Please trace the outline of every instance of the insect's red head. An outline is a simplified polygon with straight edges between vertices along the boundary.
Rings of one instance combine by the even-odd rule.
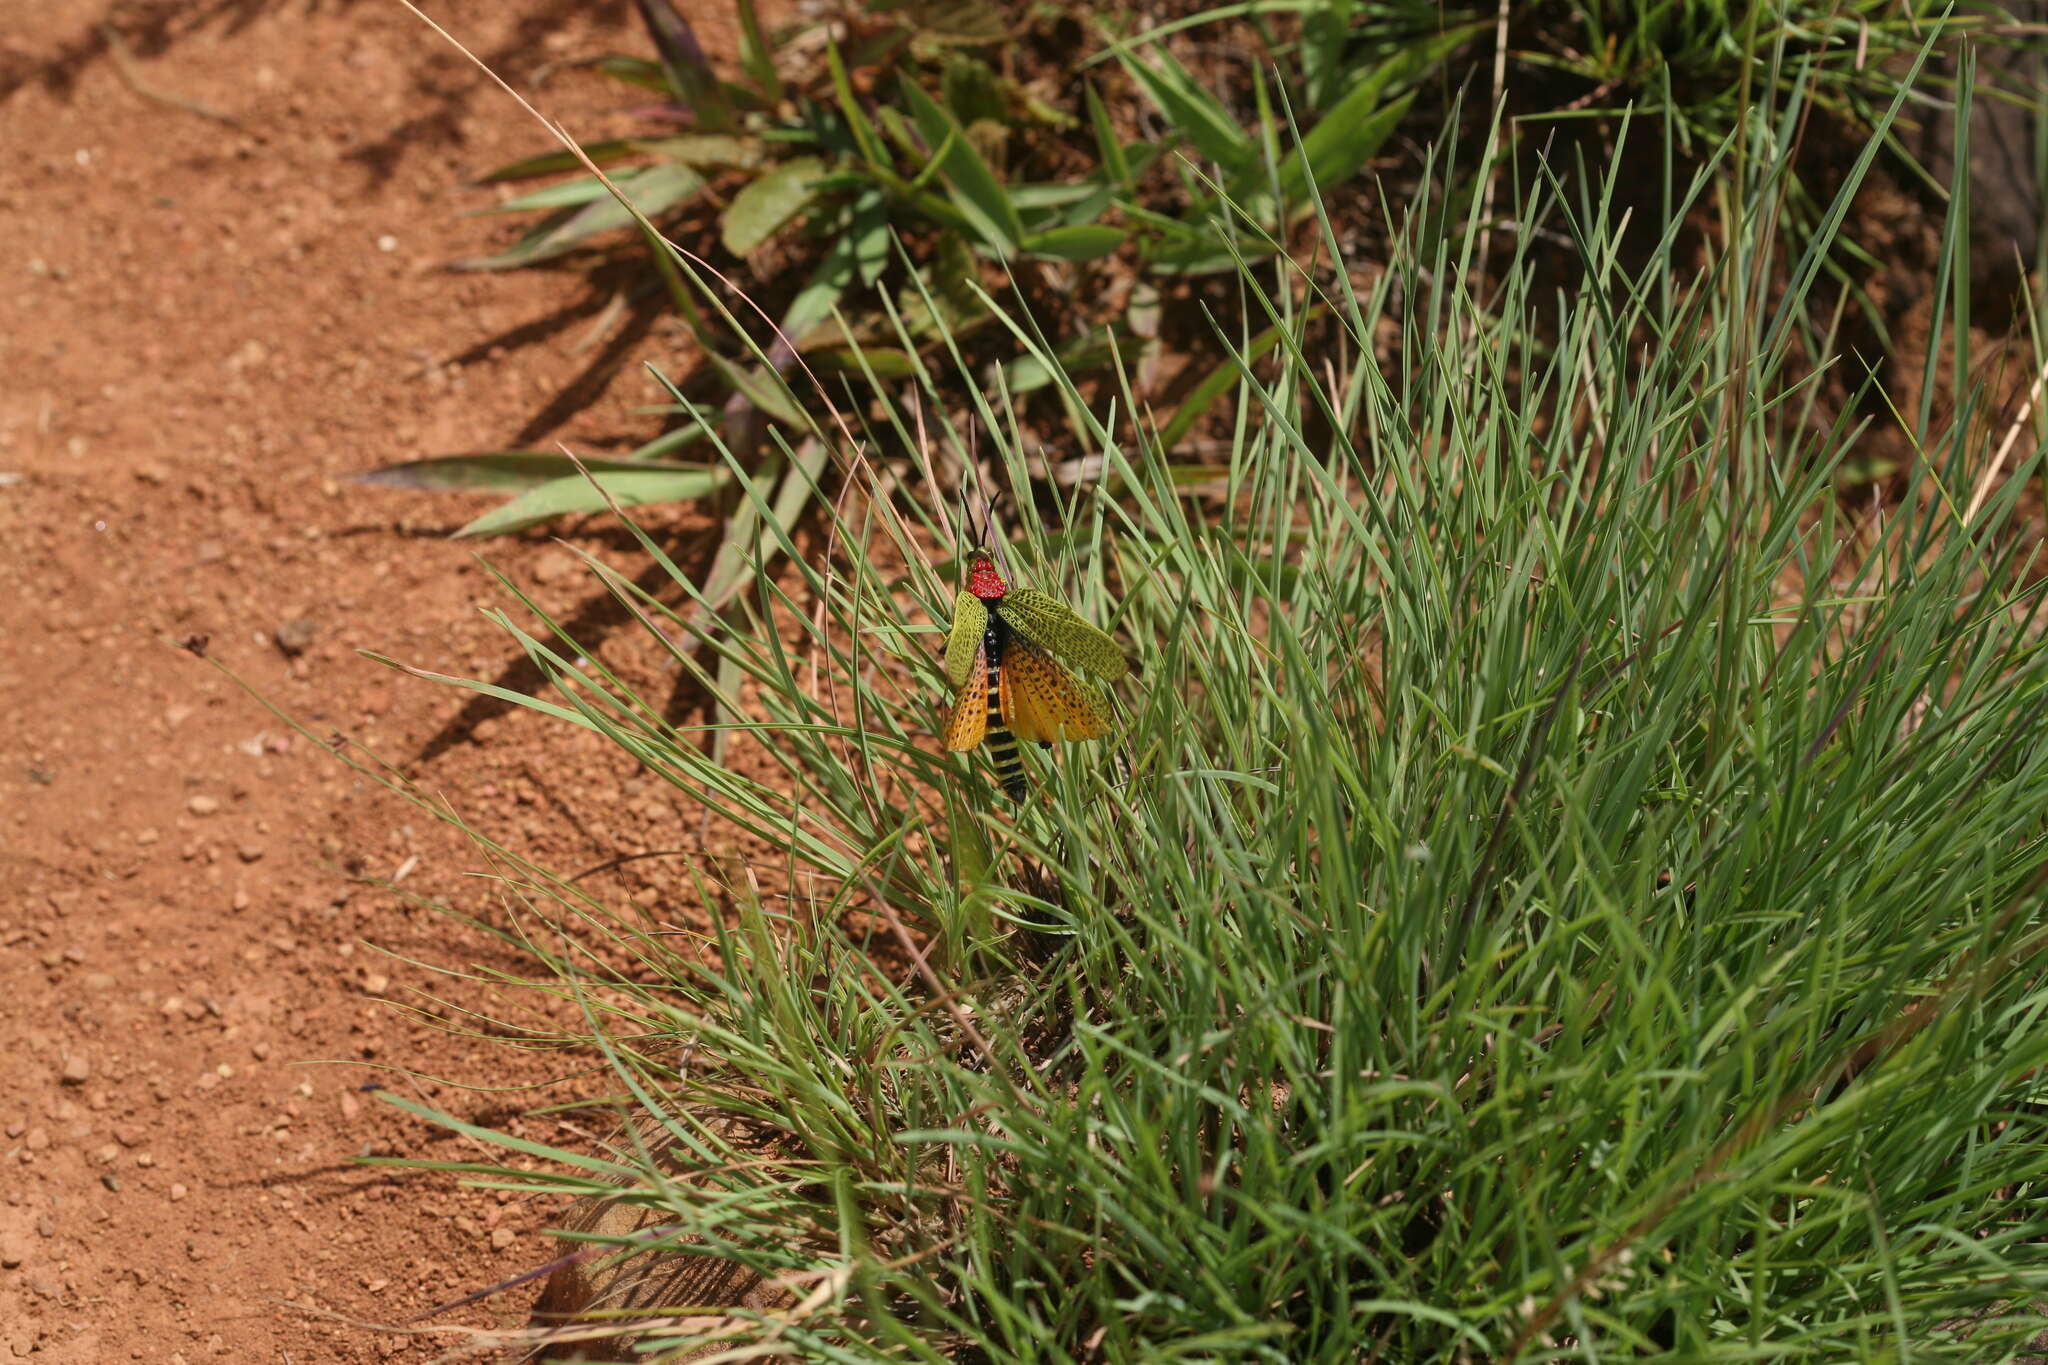
[[[977,550],[970,555],[967,590],[978,598],[991,601],[1000,599],[1008,593],[1008,586],[988,554]]]

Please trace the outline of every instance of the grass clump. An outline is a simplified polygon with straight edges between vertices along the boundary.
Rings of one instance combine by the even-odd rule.
[[[559,689],[535,707],[608,736],[705,809],[712,833],[688,866],[710,926],[689,939],[508,857],[509,933],[539,961],[532,987],[579,1003],[588,1027],[540,1042],[601,1050],[639,1135],[602,1154],[560,1151],[456,1124],[550,1169],[462,1168],[497,1188],[613,1195],[652,1212],[656,1233],[599,1240],[625,1255],[711,1257],[787,1283],[785,1308],[695,1303],[621,1328],[657,1357],[701,1348],[808,1360],[1071,1361],[1997,1358],[2040,1330],[2033,1304],[2048,1286],[2042,888],[2048,877],[2041,594],[2019,508],[2041,459],[2031,431],[2008,468],[1989,459],[2013,419],[1961,394],[1952,419],[1898,415],[1922,455],[1891,510],[1845,509],[1831,481],[1864,432],[1815,398],[1834,346],[1808,296],[1856,186],[1853,173],[1800,258],[1779,261],[1768,221],[1787,188],[1769,146],[1798,120],[1794,104],[1758,120],[1703,271],[1677,275],[1673,246],[1719,167],[1666,189],[1660,249],[1638,274],[1619,265],[1612,184],[1517,205],[1483,298],[1465,286],[1484,224],[1416,213],[1369,292],[1329,288],[1349,273],[1247,264],[1237,351],[1271,328],[1273,360],[1241,369],[1234,431],[1213,483],[1190,489],[1121,396],[1086,395],[1005,303],[983,299],[1061,389],[1096,482],[1038,496],[1007,396],[980,398],[975,437],[949,424],[932,374],[873,382],[858,454],[831,428],[783,452],[792,472],[832,451],[848,490],[793,533],[735,455],[726,464],[786,568],[717,603],[666,560],[684,609],[595,569],[721,709],[717,724],[678,727],[559,631],[506,625]],[[1147,662],[1118,740],[1035,763],[1035,796],[1011,811],[981,769],[938,753],[939,639],[959,535],[952,494],[919,477],[935,444],[1012,494],[1011,567],[1124,636]],[[1343,345],[1304,350],[1310,315],[1342,322]],[[1966,276],[1966,233],[1950,230],[1948,279]],[[1568,264],[1576,293],[1543,292]]]

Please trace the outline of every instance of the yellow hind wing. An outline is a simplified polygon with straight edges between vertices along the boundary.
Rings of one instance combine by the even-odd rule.
[[[958,694],[944,729],[944,743],[947,751],[962,751],[974,749],[983,743],[986,733],[988,713],[988,673],[985,646],[975,651],[965,683]]]
[[[1002,682],[999,699],[1003,723],[1019,741],[1034,743],[1095,739],[1108,733],[1110,726],[1107,704],[1098,692],[1033,642],[1014,638],[1005,650],[1001,663]]]

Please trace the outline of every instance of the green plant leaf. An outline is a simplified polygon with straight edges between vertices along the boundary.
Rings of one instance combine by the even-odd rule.
[[[1302,16],[1299,55],[1308,110],[1322,110],[1328,106],[1345,68],[1345,51],[1351,36],[1350,30],[1355,6],[1353,0],[1328,0],[1312,7]]]
[[[773,50],[765,37],[754,0],[737,0],[736,6],[741,28],[739,55],[740,66],[761,96],[771,104],[782,97],[782,83],[775,67]]]
[[[576,154],[565,150],[525,158],[505,164],[477,178],[472,184],[483,185],[524,179],[576,170],[583,164]],[[582,155],[599,166],[612,164],[638,153],[643,147],[642,143],[627,138],[581,144]]]
[[[1413,91],[1367,113],[1361,110],[1355,115],[1344,112],[1361,92],[1355,89],[1321,122],[1303,138],[1299,155],[1286,157],[1279,176],[1283,198],[1291,205],[1307,194],[1308,176],[1302,164],[1305,158],[1318,189],[1326,191],[1357,174],[1393,132],[1415,98]]]
[[[761,161],[761,148],[757,142],[743,137],[719,133],[691,133],[647,141],[638,145],[648,152],[666,159],[698,167],[711,166],[751,168]]]
[[[1028,211],[1067,207],[1100,192],[1102,188],[1101,182],[1082,182],[1074,184],[1031,184],[1010,186],[1008,191],[1013,202],[1020,211]]]
[[[1021,220],[1004,187],[971,143],[958,123],[914,82],[905,77],[900,88],[935,165],[947,181],[954,203],[970,220],[985,243],[1004,257],[1014,254],[1023,232]]]
[[[1026,253],[1077,262],[1094,260],[1114,253],[1129,236],[1124,230],[1098,225],[1078,225],[1055,228],[1029,236],[1019,244]]]
[[[465,270],[490,270],[515,268],[536,263],[571,250],[587,239],[603,232],[636,224],[632,213],[616,198],[609,197],[544,221],[512,247],[495,255],[456,262],[455,268]],[[651,167],[620,186],[639,210],[650,217],[663,212],[702,191],[705,181],[687,166],[672,163]]]
[[[711,67],[688,19],[668,0],[635,0],[635,4],[655,45],[667,83],[676,95],[688,103],[699,127],[714,132],[729,130],[737,125],[738,115]]]
[[[878,191],[870,190],[857,199],[852,210],[848,231],[860,281],[863,286],[872,286],[887,268],[891,255],[891,242],[885,197]]]
[[[583,177],[539,188],[500,203],[473,210],[469,216],[485,216],[518,213],[578,206],[609,196],[611,192],[603,182],[593,177]],[[624,189],[638,176],[621,171],[613,175],[612,180]]]
[[[804,414],[785,384],[764,367],[747,368],[711,351],[706,350],[704,356],[722,376],[730,387],[763,412],[787,425],[801,429],[809,425]]]
[[[1236,120],[1169,52],[1156,48],[1151,62],[1124,46],[1115,48],[1119,61],[1179,133],[1232,176],[1252,169],[1259,162],[1257,145]]]
[[[792,345],[801,345],[808,334],[831,318],[833,310],[857,277],[856,244],[851,234],[842,232],[837,237],[810,280],[791,303],[780,323],[781,329]]]
[[[916,361],[909,352],[899,348],[841,346],[806,353],[807,362],[821,373],[863,374],[863,360],[876,376],[886,379],[912,378],[920,371]]]
[[[1307,177],[1302,164],[1304,157],[1318,187],[1327,190],[1355,175],[1388,138],[1413,100],[1413,95],[1383,104],[1386,97],[1442,63],[1451,53],[1487,29],[1484,23],[1469,23],[1412,43],[1364,76],[1342,96],[1302,138],[1299,155],[1285,157],[1279,170],[1282,193],[1287,202],[1296,202],[1306,193]]]
[[[969,127],[981,120],[1004,123],[1007,112],[1006,101],[996,72],[985,62],[961,51],[949,55],[942,70],[940,86],[942,104],[958,124]]]
[[[604,510],[609,505],[606,496],[621,506],[696,499],[715,491],[731,479],[725,468],[705,467],[685,470],[623,470],[593,471],[589,478],[580,473],[547,481],[479,517],[453,533],[456,538],[472,538],[513,533],[567,514]]]
[[[835,42],[827,45],[826,55],[837,108],[862,158],[873,169],[886,170],[888,159],[885,146],[862,104],[853,91],[844,61]]]
[[[1009,29],[1002,12],[986,0],[910,0],[901,7],[910,21],[919,40],[962,45],[976,45],[999,42],[1009,36]]]
[[[1094,328],[1082,335],[1068,339],[1053,352],[1052,360],[1060,373],[1081,374],[1103,369],[1113,361],[1117,344],[1129,335],[1124,328],[1118,325]],[[1054,373],[1037,354],[1027,353],[1012,361],[1005,369],[1006,386],[1014,395],[1030,392],[1054,382]]]
[[[515,450],[431,457],[388,466],[356,476],[358,482],[389,487],[438,490],[478,490],[519,492],[578,473],[575,460],[556,452]],[[580,463],[592,472],[662,470],[676,473],[700,471],[704,466],[662,463],[648,458],[585,458]],[[671,449],[683,442],[671,442],[662,449]]]
[[[806,208],[814,196],[809,185],[823,173],[824,165],[818,157],[804,156],[787,161],[746,185],[734,197],[720,217],[722,242],[728,251],[743,256],[750,253]]]
[[[624,83],[665,95],[675,94],[661,65],[654,60],[618,55],[602,57],[592,65],[601,73]]]
[[[1234,388],[1243,372],[1238,358],[1229,358],[1217,366],[1187,393],[1172,418],[1159,430],[1158,441],[1161,450],[1170,452],[1198,419],[1224,395]],[[1245,361],[1255,361],[1272,350],[1282,337],[1281,327],[1275,326],[1256,336],[1242,354]],[[1327,311],[1326,307],[1319,305],[1307,314],[1304,322]]]
[[[1113,182],[1118,185],[1128,185],[1132,179],[1132,167],[1093,83],[1084,84],[1084,95],[1102,166]]]

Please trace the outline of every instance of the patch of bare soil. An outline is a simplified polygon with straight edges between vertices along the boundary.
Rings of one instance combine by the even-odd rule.
[[[650,434],[645,358],[674,367],[685,343],[663,318],[606,311],[607,294],[568,274],[463,276],[439,268],[507,235],[458,215],[481,200],[463,181],[540,145],[541,132],[465,60],[395,4],[326,0],[55,0],[21,8],[0,45],[0,578],[0,1038],[0,1361],[343,1361],[429,1358],[451,1341],[373,1333],[323,1314],[389,1324],[550,1259],[549,1207],[459,1189],[454,1180],[356,1166],[359,1154],[475,1160],[476,1147],[380,1103],[378,1086],[543,1140],[576,1141],[570,1121],[520,1111],[602,1083],[587,1077],[535,1093],[579,1063],[465,1038],[391,1006],[423,988],[490,1010],[488,990],[438,978],[402,959],[509,966],[491,940],[413,901],[440,899],[489,913],[477,854],[461,837],[320,754],[177,644],[191,636],[298,717],[373,747],[506,844],[568,870],[677,842],[678,812],[602,742],[379,669],[356,648],[530,688],[508,640],[476,610],[507,602],[449,530],[481,509],[473,500],[368,490],[349,476],[400,458],[517,444],[602,449]],[[448,0],[434,15],[522,87],[542,66],[635,43],[627,0],[568,7],[531,0]],[[486,552],[591,640],[621,624],[566,551],[540,535]],[[588,75],[555,75],[543,93],[547,111],[596,136],[630,100]],[[604,888],[663,911],[677,881],[659,858],[602,875]],[[457,1316],[482,1325],[521,1321],[530,1288]],[[699,555],[697,527],[683,514],[656,521],[687,566]],[[644,560],[593,523],[577,541],[637,572]],[[732,50],[722,8],[701,33],[714,51]],[[655,696],[674,690],[646,660]],[[484,1090],[407,1079],[415,1071]]]

